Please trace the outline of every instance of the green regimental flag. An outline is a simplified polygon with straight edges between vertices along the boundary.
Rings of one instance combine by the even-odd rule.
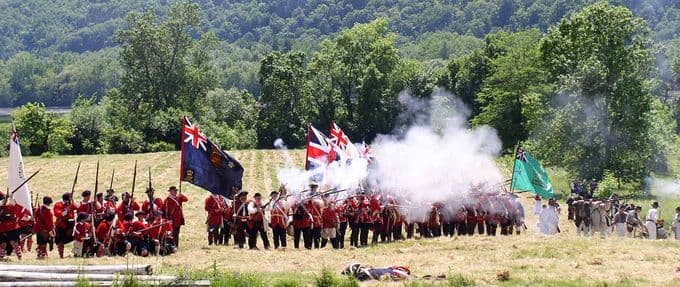
[[[550,198],[554,197],[554,191],[548,175],[536,159],[527,152],[522,147],[518,147],[517,149],[511,184],[511,190],[516,191],[527,191],[539,195],[544,198]]]

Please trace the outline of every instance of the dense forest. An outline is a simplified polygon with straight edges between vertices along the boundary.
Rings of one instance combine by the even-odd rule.
[[[508,153],[520,141],[548,165],[560,166],[581,177],[639,184],[651,173],[680,174],[678,128],[680,110],[680,4],[675,1],[295,1],[201,1],[191,2],[145,1],[7,1],[0,3],[2,30],[0,41],[0,106],[21,106],[13,114],[27,154],[131,153],[177,149],[179,115],[190,115],[215,142],[228,149],[270,147],[278,137],[294,148],[305,144],[307,122],[326,128],[331,120],[338,121],[353,140],[371,142],[378,134],[390,133],[411,119],[400,117],[405,111],[402,92],[427,103],[439,91],[448,91],[470,108],[470,126],[493,126]],[[50,115],[44,106],[67,105],[73,108],[67,116]],[[436,105],[451,105],[451,97]]]
[[[500,0],[405,1],[399,0],[376,1],[370,0],[335,1],[322,0],[308,1],[291,0],[256,1],[198,0],[201,15],[200,22],[193,36],[201,32],[212,31],[219,42],[213,62],[220,87],[244,89],[257,96],[261,88],[258,82],[259,61],[271,51],[303,51],[309,54],[319,49],[320,40],[331,38],[343,29],[382,18],[387,19],[389,29],[394,33],[401,56],[421,61],[456,58],[480,47],[483,39],[487,34],[502,30],[517,31],[533,28],[543,32],[567,15],[597,1],[591,0],[538,0],[534,1]],[[0,106],[11,107],[38,101],[50,106],[69,106],[79,97],[102,97],[110,88],[119,86],[122,68],[118,63],[120,44],[116,39],[117,31],[126,26],[125,17],[132,12],[150,11],[161,17],[167,16],[173,1],[143,1],[121,0],[110,1],[56,0],[9,0],[0,2]],[[634,14],[647,20],[654,39],[667,57],[666,45],[677,46],[678,41],[671,41],[680,36],[680,2],[671,0],[644,1],[640,0],[618,0],[610,3],[628,7]]]

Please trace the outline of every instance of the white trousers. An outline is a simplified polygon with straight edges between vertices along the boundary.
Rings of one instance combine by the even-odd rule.
[[[656,239],[657,235],[656,223],[652,221],[646,221],[645,225],[647,230],[648,235],[648,239]]]

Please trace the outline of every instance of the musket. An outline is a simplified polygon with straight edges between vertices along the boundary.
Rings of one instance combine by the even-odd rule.
[[[90,209],[92,213],[91,217],[91,221],[92,235],[95,241],[95,242],[99,243],[97,238],[96,237],[95,214],[96,216],[96,206],[95,202],[97,197],[98,191],[98,185],[99,169],[100,163],[98,159],[96,169],[95,183],[94,194],[94,198],[91,199],[90,204]]]
[[[171,224],[172,222],[173,221],[170,220],[157,224],[147,227],[137,231],[135,232],[143,232],[160,226],[168,224]]]
[[[115,173],[115,169],[113,169],[112,172],[111,180],[110,182],[109,189],[111,190],[113,189],[113,185]]]
[[[315,197],[322,196],[323,196],[340,193],[349,189],[342,189],[344,190],[340,190],[328,191],[323,193],[319,193],[312,195],[309,196],[301,200],[302,201],[306,201],[311,199]]]
[[[31,175],[31,176],[26,179],[10,193],[5,197],[6,199],[8,198],[16,192],[27,183],[36,175],[40,172],[41,169],[38,169],[38,170]]]
[[[153,215],[155,215],[157,213],[156,208],[151,190],[153,190],[152,185],[151,173],[151,169],[149,166],[148,171],[148,188],[149,192],[147,192],[147,195],[149,203],[150,210],[152,214]]]
[[[129,207],[132,207],[132,203],[134,199],[134,193],[136,180],[137,168],[137,160],[135,160],[133,175],[132,183],[131,192],[129,203],[128,202]]]
[[[71,192],[71,202],[74,202],[73,198],[75,190],[76,185],[78,180],[79,170],[81,165],[81,161],[79,161],[77,168],[77,170],[74,179]]]

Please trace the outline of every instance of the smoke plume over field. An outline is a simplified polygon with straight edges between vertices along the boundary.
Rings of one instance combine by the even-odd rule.
[[[398,197],[401,203],[416,206],[430,204],[434,202],[464,202],[472,189],[489,189],[503,181],[504,177],[494,160],[500,153],[502,145],[494,129],[487,127],[478,127],[472,128],[467,124],[470,111],[459,100],[449,93],[437,90],[428,100],[415,99],[404,91],[399,98],[406,109],[399,119],[400,124],[392,134],[380,135],[370,144],[374,163],[366,174],[366,160],[353,160],[351,164],[333,163],[326,168],[322,186],[344,188],[354,188],[365,179],[370,183],[378,186],[380,191]],[[278,172],[278,179],[294,190],[302,190],[315,171],[305,171],[288,165]],[[280,144],[276,146],[285,154],[285,146]]]

